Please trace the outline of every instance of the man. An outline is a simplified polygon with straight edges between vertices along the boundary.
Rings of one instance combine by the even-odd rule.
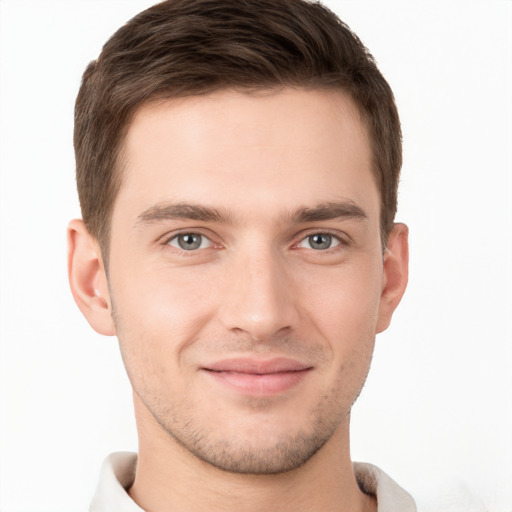
[[[104,335],[116,335],[133,389],[140,454],[115,454],[106,461],[91,510],[276,510],[415,511],[413,499],[377,467],[350,462],[349,412],[362,387],[369,368],[376,333],[386,329],[407,285],[407,227],[393,223],[401,158],[400,126],[391,90],[359,39],[324,6],[303,1],[169,0],[138,15],[109,39],[98,59],[87,67],[76,105],[75,130],[77,181],[83,218],[69,223],[69,281],[75,300],[92,327]]]

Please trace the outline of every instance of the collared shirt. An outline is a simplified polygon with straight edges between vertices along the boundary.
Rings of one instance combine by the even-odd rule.
[[[110,455],[103,464],[96,492],[90,507],[90,512],[144,512],[130,497],[126,491],[133,482],[137,460],[137,454],[129,452],[118,452]],[[362,491],[375,496],[378,504],[378,512],[416,512],[416,506],[412,497],[379,468],[370,464],[354,462],[354,469],[357,481]]]

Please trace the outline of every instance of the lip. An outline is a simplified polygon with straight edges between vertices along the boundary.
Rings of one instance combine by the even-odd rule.
[[[300,383],[313,368],[309,365],[292,359],[284,358],[276,358],[265,360],[250,358],[236,358],[217,361],[200,369],[215,381],[243,394],[260,396],[273,395],[286,392]]]

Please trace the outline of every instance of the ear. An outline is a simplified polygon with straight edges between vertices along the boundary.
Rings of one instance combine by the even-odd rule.
[[[408,280],[408,262],[409,258],[408,239],[408,229],[405,224],[397,223],[394,226],[389,236],[386,251],[385,249],[383,268],[383,284],[380,302],[379,313],[377,325],[377,333],[384,331],[390,324],[392,315],[399,303],[405,291]]]
[[[82,313],[93,328],[99,333],[105,335],[115,335],[115,329],[112,317],[112,311],[107,280],[100,248],[96,239],[90,235],[83,221],[78,218],[70,222],[67,232],[68,236],[68,270],[70,286],[74,299]]]

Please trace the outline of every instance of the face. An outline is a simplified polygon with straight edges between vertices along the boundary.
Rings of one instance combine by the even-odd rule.
[[[163,101],[142,107],[133,119],[123,151],[123,182],[114,206],[109,271],[109,299],[124,361],[138,401],[151,421],[158,422],[173,439],[202,460],[225,470],[246,473],[270,473],[288,470],[304,463],[341,429],[346,429],[350,408],[361,389],[369,367],[376,332],[384,328],[390,316],[382,301],[387,280],[379,230],[379,196],[372,173],[369,141],[356,107],[341,91],[286,90],[249,95],[229,90],[202,97]]]

